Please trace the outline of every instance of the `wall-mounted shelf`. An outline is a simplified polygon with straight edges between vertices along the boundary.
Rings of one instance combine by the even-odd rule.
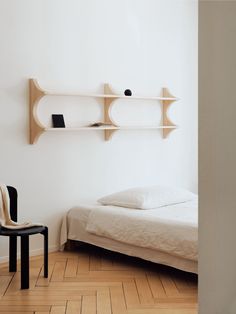
[[[178,127],[174,126],[107,126],[105,127],[80,127],[72,128],[74,127],[62,128],[45,128],[45,131],[53,131],[58,132],[63,131],[63,132],[67,131],[71,131],[90,130],[129,130],[152,129],[175,129]]]
[[[29,79],[29,88],[30,120],[30,144],[34,144],[42,133],[50,131],[64,131],[98,130],[104,130],[105,140],[109,140],[114,132],[118,130],[153,129],[163,129],[163,137],[166,138],[172,130],[176,129],[176,125],[173,124],[168,117],[167,113],[169,106],[175,101],[179,99],[171,95],[167,88],[162,88],[162,96],[157,97],[139,96],[129,96],[121,95],[113,93],[113,92],[108,84],[104,84],[104,94],[92,94],[70,93],[60,93],[43,90],[35,79]],[[99,98],[103,99],[104,111],[104,123],[111,124],[111,126],[88,127],[68,128],[48,128],[42,125],[38,118],[37,114],[37,110],[39,102],[41,98],[48,95],[55,96],[73,96],[84,97]],[[112,119],[110,112],[111,106],[115,99],[138,100],[157,100],[161,102],[162,106],[162,125],[156,126],[118,126]]]

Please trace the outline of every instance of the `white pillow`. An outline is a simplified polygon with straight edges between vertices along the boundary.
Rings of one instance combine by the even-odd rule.
[[[103,197],[97,200],[103,205],[112,205],[131,208],[144,209],[150,209],[181,203],[195,199],[196,195],[189,191],[184,189],[172,187],[162,186],[152,186],[148,187],[144,187],[134,188],[126,190]]]

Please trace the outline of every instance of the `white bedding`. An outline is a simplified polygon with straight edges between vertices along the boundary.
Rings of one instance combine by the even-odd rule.
[[[197,242],[198,238],[197,217],[197,201],[188,202],[154,209],[145,210],[138,210],[114,206],[100,206],[92,210],[89,215],[86,231],[121,242],[143,247],[159,250],[174,255],[183,257],[192,260],[197,260]]]
[[[197,273],[197,218],[198,214],[196,201],[192,201],[184,203],[156,209],[143,211],[117,207],[113,206],[103,206],[99,205],[83,206],[71,209],[64,218],[61,230],[61,245],[65,244],[67,239],[81,241],[93,244],[107,249],[126,254],[131,256],[135,256],[158,263],[178,268],[183,270]],[[155,238],[156,227],[157,223],[161,229],[156,234],[160,239]],[[135,232],[129,230],[130,221]],[[147,235],[152,228],[151,237]],[[115,233],[111,227],[111,223],[115,229]],[[157,247],[157,243],[161,244],[161,248]],[[121,217],[125,214],[125,218]]]

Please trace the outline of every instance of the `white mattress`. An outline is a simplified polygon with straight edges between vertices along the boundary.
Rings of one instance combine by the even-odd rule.
[[[64,219],[61,231],[61,246],[68,240],[66,239],[81,241],[93,244],[108,249],[129,255],[138,257],[158,263],[178,268],[183,270],[197,273],[197,221],[198,213],[196,200],[184,203],[150,210],[137,210],[114,206],[103,206],[99,205],[85,206],[74,208],[69,211]]]

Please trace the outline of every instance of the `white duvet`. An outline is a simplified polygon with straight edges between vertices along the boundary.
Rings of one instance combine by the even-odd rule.
[[[86,227],[86,231],[97,235],[105,237],[125,243],[148,248],[155,249],[177,256],[196,261],[197,259],[198,225],[197,219],[198,217],[198,211],[197,200],[184,203],[158,208],[154,209],[144,210],[133,209],[115,206],[97,206],[92,209],[89,215]]]

